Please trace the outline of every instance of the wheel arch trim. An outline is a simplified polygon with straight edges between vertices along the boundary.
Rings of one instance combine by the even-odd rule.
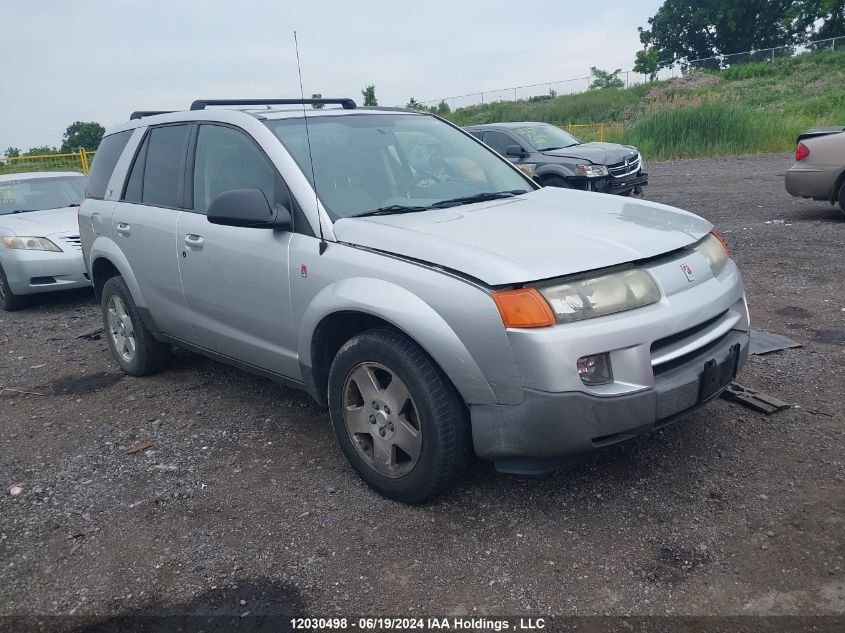
[[[94,240],[88,257],[89,265],[89,273],[92,283],[96,284],[94,273],[95,262],[100,259],[104,259],[110,262],[118,271],[123,278],[137,307],[146,310],[146,304],[140,287],[124,254],[112,240],[104,236],[99,236]]]
[[[578,176],[578,175],[574,169],[567,169],[567,165],[559,164],[548,164],[537,167],[534,176],[537,178],[541,179],[548,176],[558,176],[564,178],[570,178]]]
[[[369,277],[357,277],[339,281],[324,288],[315,296],[306,309],[301,321],[298,342],[298,351],[300,363],[309,375],[313,369],[312,345],[319,326],[326,319],[340,313],[358,313],[378,318],[388,323],[407,336],[425,350],[450,379],[467,404],[496,403],[494,391],[473,357],[458,336],[438,312],[422,299],[406,289],[393,283]],[[373,296],[377,301],[364,298]]]

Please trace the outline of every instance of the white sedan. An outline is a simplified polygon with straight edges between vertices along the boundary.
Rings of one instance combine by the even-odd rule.
[[[86,179],[84,175],[74,172],[33,172],[0,175],[0,306],[8,312],[26,307],[30,295],[47,292],[91,286],[81,252],[77,215],[77,208],[83,199]]]

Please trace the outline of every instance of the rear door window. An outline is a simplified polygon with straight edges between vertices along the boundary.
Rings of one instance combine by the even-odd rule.
[[[122,153],[134,130],[129,130],[109,135],[103,138],[96,152],[86,186],[86,197],[90,198],[103,199],[113,171]]]
[[[141,198],[142,202],[147,205],[177,208],[181,206],[182,198],[180,186],[190,129],[189,124],[179,124],[151,128],[145,141],[146,150]],[[128,185],[132,185],[132,175]]]

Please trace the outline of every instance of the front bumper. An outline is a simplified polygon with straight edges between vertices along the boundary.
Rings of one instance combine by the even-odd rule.
[[[583,178],[579,179],[580,187],[585,190],[603,193],[620,194],[627,194],[635,190],[639,190],[648,185],[648,173],[640,171],[636,174],[632,174],[621,178],[610,177],[588,178]]]
[[[582,392],[553,393],[526,389],[524,401],[518,405],[475,405],[471,407],[472,432],[475,451],[481,458],[495,461],[497,469],[503,472],[533,474],[555,470],[576,455],[625,440],[661,427],[685,416],[721,393],[748,358],[749,335],[747,331],[731,330],[717,341],[655,372],[653,387],[632,393],[614,396],[598,396]]]
[[[607,178],[605,191],[609,193],[623,193],[628,192],[636,188],[642,188],[648,184],[648,174],[641,171],[633,177],[630,176],[622,178]]]
[[[83,260],[82,253],[75,250],[57,252],[8,249],[3,248],[0,252],[0,262],[6,275],[11,291],[16,295],[28,295],[70,289],[86,287],[91,285]]]

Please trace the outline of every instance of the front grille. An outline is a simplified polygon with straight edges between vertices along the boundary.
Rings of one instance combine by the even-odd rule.
[[[70,235],[61,237],[62,241],[63,241],[77,250],[80,251],[82,250],[80,236],[76,235]]]
[[[640,169],[641,164],[640,156],[637,155],[622,162],[608,166],[607,168],[610,175],[616,178],[622,178],[637,173]]]

